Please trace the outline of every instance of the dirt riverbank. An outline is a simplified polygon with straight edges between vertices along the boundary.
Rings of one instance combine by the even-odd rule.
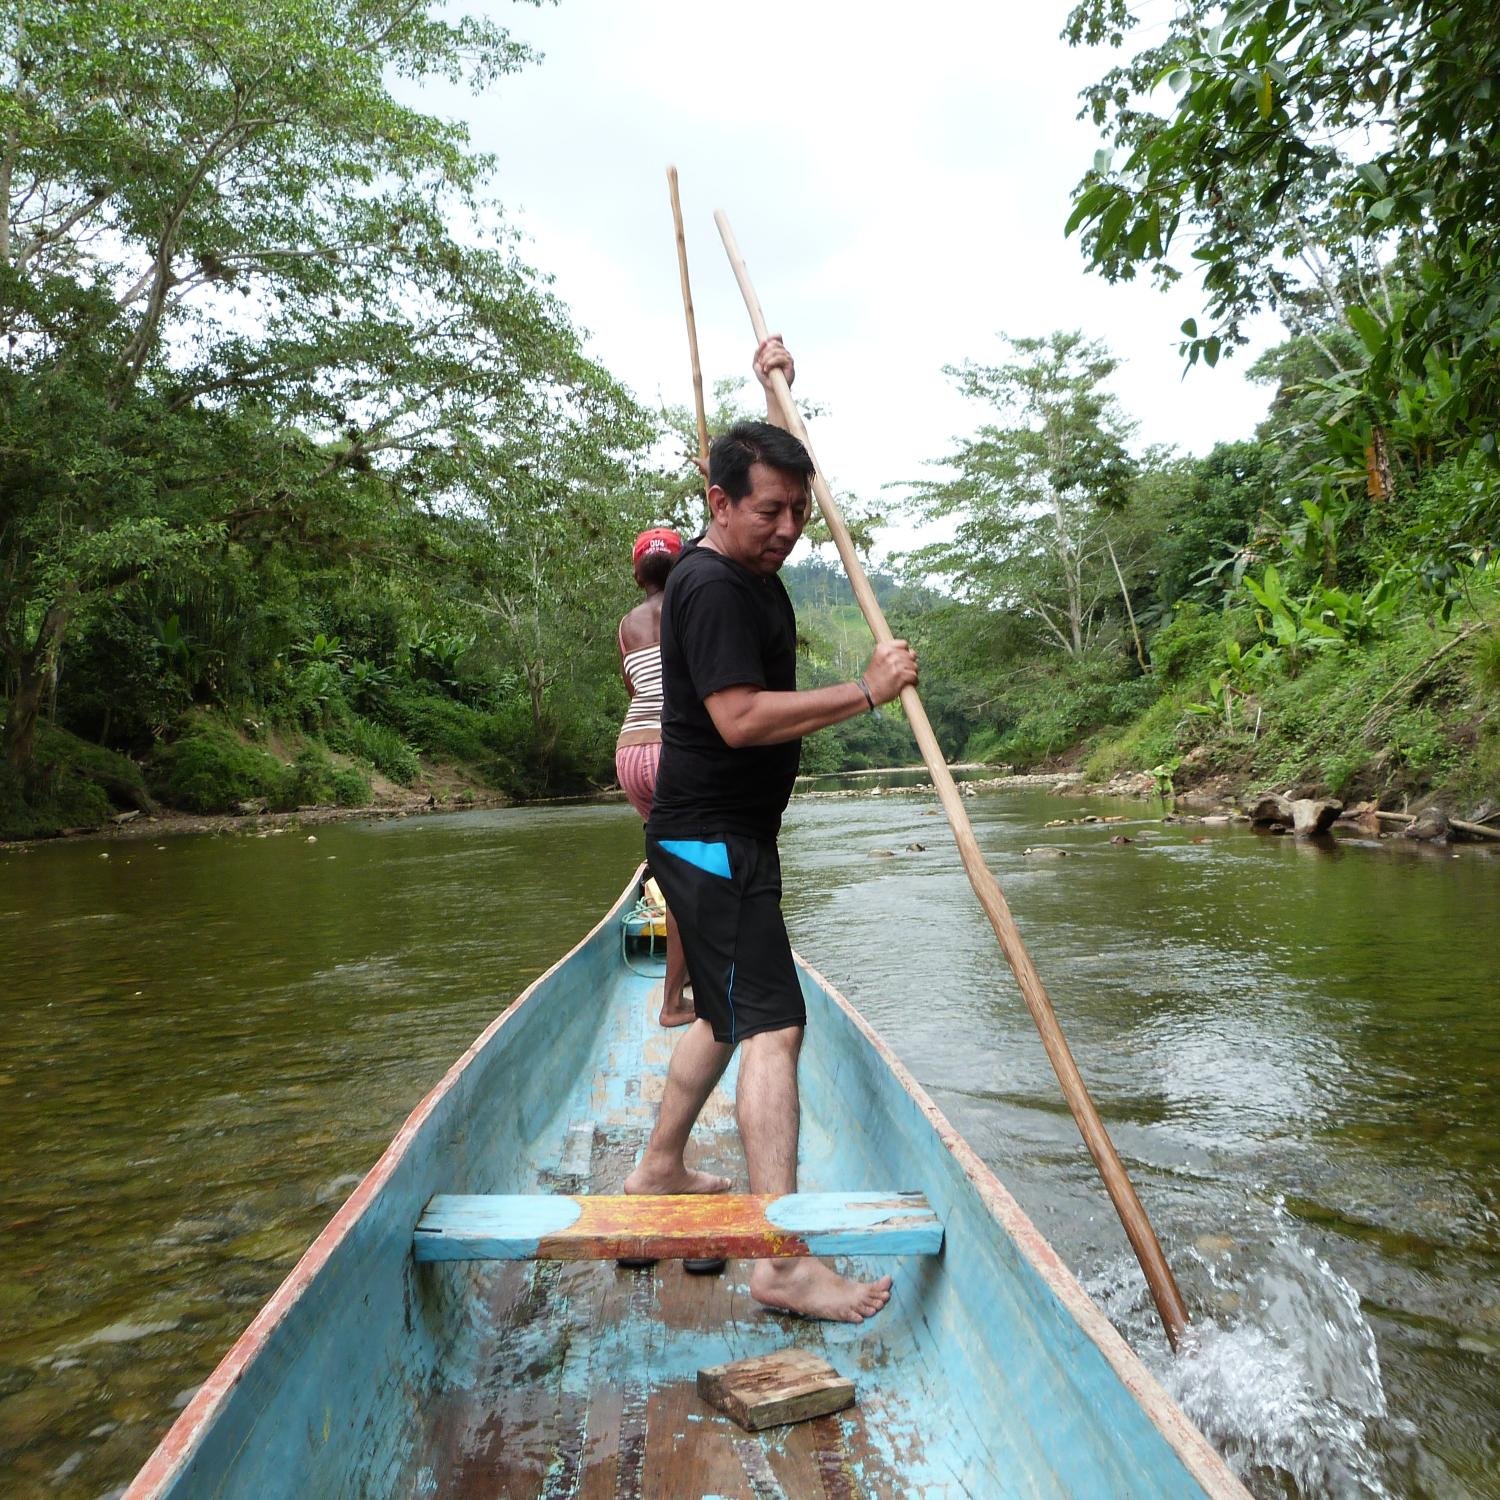
[[[186,834],[214,834],[269,833],[359,819],[394,819],[510,805],[510,800],[501,795],[475,792],[459,799],[439,800],[432,794],[387,795],[375,803],[362,807],[312,806],[284,811],[202,815],[161,808],[155,813],[131,813],[100,826],[65,830],[53,838],[0,842],[0,849],[25,848],[62,839],[107,842],[159,839]]]

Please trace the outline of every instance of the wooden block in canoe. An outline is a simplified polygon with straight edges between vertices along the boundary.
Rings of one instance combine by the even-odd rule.
[[[730,1416],[740,1426],[751,1431],[798,1422],[841,1411],[855,1403],[855,1386],[823,1359],[803,1349],[791,1348],[697,1371],[698,1395]]]
[[[663,1196],[441,1195],[431,1198],[414,1232],[414,1255],[418,1261],[490,1259],[576,1260],[629,1258],[780,1257],[819,1255],[934,1255],[942,1248],[943,1226],[923,1194],[864,1191],[783,1195],[696,1194]]]

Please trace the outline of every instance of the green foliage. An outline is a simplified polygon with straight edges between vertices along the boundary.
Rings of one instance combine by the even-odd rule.
[[[192,703],[192,689],[176,669],[166,663],[151,623],[142,613],[121,608],[111,615],[93,618],[81,629],[67,663],[66,679],[59,694],[58,722],[80,736],[106,743],[136,755],[145,755]]]
[[[308,745],[299,752],[287,771],[276,799],[276,805],[287,809],[333,803],[348,807],[367,806],[370,800],[370,783],[364,774],[352,767],[336,767],[322,748],[316,745]]]
[[[1462,671],[1451,652],[1439,657],[1445,639],[1423,624],[1411,622],[1374,647],[1314,656],[1296,678],[1279,677],[1268,680],[1261,694],[1262,733],[1254,748],[1251,771],[1265,785],[1322,781],[1328,772],[1339,778],[1343,792],[1377,790],[1412,794],[1428,789],[1455,768],[1461,753],[1457,732],[1464,712],[1462,698],[1454,692],[1455,674]]]
[[[1388,732],[1388,760],[1393,768],[1407,772],[1409,779],[1418,784],[1430,784],[1452,766],[1461,752],[1446,729],[1442,715],[1432,706],[1424,704],[1406,709],[1392,717]]]
[[[1320,764],[1321,777],[1331,795],[1348,801],[1357,790],[1373,758],[1368,751],[1356,748],[1326,753]]]
[[[312,639],[296,642],[292,648],[294,654],[307,662],[325,664],[341,668],[347,663],[347,654],[339,637],[318,632]]]
[[[321,730],[327,727],[342,702],[342,675],[336,663],[324,660],[308,660],[295,670],[287,682],[282,706],[306,727]]]
[[[1178,605],[1173,617],[1152,638],[1150,646],[1152,665],[1157,676],[1165,683],[1179,684],[1196,677],[1208,669],[1210,662],[1220,656],[1226,632],[1233,627],[1224,614],[1207,612],[1198,603],[1186,602]]]
[[[369,779],[354,767],[341,767],[334,770],[330,779],[333,800],[341,807],[364,807],[370,805],[371,789]]]
[[[155,753],[148,762],[147,773],[151,791],[169,806],[204,814],[234,812],[237,803],[262,798],[280,805],[290,796],[286,768],[270,753],[243,742],[230,726],[211,716],[196,716],[183,726],[181,736]]]
[[[1053,658],[1044,670],[1035,670],[1026,681],[1016,683],[1008,695],[1000,724],[975,734],[966,749],[967,758],[1008,762],[1023,767],[1066,751],[1091,732],[1105,726],[1123,724],[1139,715],[1159,697],[1160,687],[1151,677],[1130,676],[1128,664],[1118,656],[1091,655],[1072,662]]]
[[[1418,591],[1416,600],[1427,612],[1446,622],[1458,607],[1472,604],[1472,588],[1500,552],[1500,476],[1487,464],[1473,457],[1463,460],[1452,460],[1425,471],[1417,481],[1401,491],[1400,504],[1371,507],[1366,514],[1357,552],[1366,575],[1401,567],[1409,572]]]
[[[63,774],[91,782],[103,790],[114,805],[124,808],[136,807],[149,810],[150,803],[145,779],[139,766],[127,757],[91,743],[54,726],[45,724],[39,727],[35,765],[40,775]]]
[[[1475,678],[1482,691],[1500,696],[1500,629],[1491,623],[1485,627],[1475,640],[1472,650],[1472,658]]]
[[[1221,720],[1226,729],[1234,730],[1236,703],[1251,697],[1276,667],[1277,657],[1267,641],[1263,640],[1246,650],[1233,638],[1220,642],[1218,659],[1210,663],[1206,700],[1187,704],[1187,712]]]
[[[153,808],[142,772],[135,762],[51,725],[43,724],[38,729],[36,756],[25,776],[0,762],[0,838],[43,837],[73,828],[94,826],[107,820],[117,808]]]
[[[423,626],[409,644],[414,675],[451,691],[457,691],[460,686],[460,664],[474,646],[477,637],[472,633],[463,635],[453,631],[436,630]]]
[[[387,710],[391,721],[418,752],[434,758],[472,764],[493,760],[497,752],[499,732],[495,717],[425,687],[412,685],[392,693]]]
[[[66,771],[38,780],[26,780],[4,763],[0,761],[0,839],[21,839],[53,836],[68,829],[95,826],[105,821],[112,811],[108,797],[96,783]]]
[[[1038,636],[1076,657],[1098,643],[1115,596],[1118,556],[1112,531],[1121,531],[1120,546],[1127,546],[1126,515],[1134,466],[1123,446],[1132,428],[1105,385],[1119,362],[1101,345],[1074,331],[1043,338],[1007,338],[1014,360],[1001,366],[965,365],[948,369],[964,394],[993,410],[1003,421],[985,424],[943,461],[958,477],[912,485],[912,505],[926,521],[956,519],[952,540],[928,544],[910,559],[913,569],[945,578],[962,600],[987,607],[1001,603],[1030,620]]]
[[[334,778],[335,769],[326,752],[320,746],[310,745],[299,751],[287,771],[275,800],[277,806],[287,809],[327,804],[335,800]]]
[[[475,702],[511,702],[513,681],[524,678],[532,711],[525,760],[531,785],[548,785],[554,748],[568,741],[606,770],[604,717],[617,706],[576,688],[577,678],[609,671],[614,620],[629,602],[628,537],[655,516],[660,479],[633,456],[649,449],[653,427],[617,383],[584,356],[566,310],[523,262],[488,191],[493,161],[471,151],[463,129],[398,103],[389,81],[441,79],[487,89],[528,55],[492,22],[405,0],[227,0],[192,11],[120,0],[96,7],[39,3],[0,15],[0,37],[18,66],[1,92],[9,233],[0,250],[0,445],[8,456],[0,474],[0,685],[8,703],[2,754],[26,783],[39,720],[54,692],[60,721],[144,753],[190,704],[278,719],[331,735],[351,705],[364,718],[382,715],[386,695],[412,676]],[[553,696],[591,717],[583,730],[558,721]]]
[[[1202,331],[1191,317],[1183,325],[1186,354],[1211,364],[1241,336],[1242,321],[1261,306],[1294,313],[1310,294],[1291,267],[1309,268],[1312,294],[1333,300],[1328,316],[1344,314],[1361,343],[1364,371],[1353,384],[1367,419],[1389,425],[1399,393],[1422,384],[1441,432],[1494,453],[1493,415],[1500,401],[1500,229],[1491,208],[1500,190],[1500,163],[1490,148],[1500,116],[1493,79],[1500,62],[1500,18],[1485,0],[1461,0],[1437,13],[1415,0],[1360,0],[1341,6],[1289,6],[1281,0],[1250,0],[1225,12],[1207,0],[1191,0],[1174,11],[1163,36],[1085,91],[1086,113],[1113,130],[1115,150],[1101,152],[1078,187],[1067,233],[1081,230],[1091,263],[1112,279],[1131,277],[1144,264],[1169,282],[1182,274],[1172,255],[1178,230],[1186,230],[1215,326]],[[1126,0],[1082,0],[1064,32],[1071,42],[1120,44],[1135,21]],[[1409,269],[1395,280],[1381,263],[1395,244]]]
[[[343,717],[332,725],[324,737],[332,749],[360,759],[391,780],[408,787],[420,773],[420,762],[416,753],[396,730],[383,723],[351,714]]]
[[[461,763],[490,784],[523,795],[539,795],[548,784],[548,771],[540,762],[526,703],[514,698],[493,709],[481,709],[455,700],[426,685],[411,685],[391,693],[387,709],[391,721],[413,750],[432,759]],[[618,727],[618,718],[596,720],[581,732],[595,736],[585,757],[589,774],[604,765],[612,765],[614,735]],[[560,743],[555,737],[548,749],[556,752]]]
[[[1259,580],[1246,575],[1242,584],[1258,606],[1256,617],[1263,641],[1262,661],[1269,659],[1281,665],[1289,675],[1296,676],[1309,652],[1367,644],[1387,634],[1394,625],[1407,590],[1408,579],[1395,568],[1363,594],[1317,585],[1300,596],[1288,591],[1276,567],[1268,564]],[[1230,667],[1239,667],[1238,659]]]
[[[1159,606],[1168,609],[1193,591],[1207,561],[1224,554],[1238,554],[1249,545],[1260,517],[1273,504],[1272,478],[1277,455],[1272,445],[1243,442],[1218,444],[1205,458],[1193,460],[1163,459],[1147,467],[1137,480],[1134,505],[1153,532],[1145,562]]]
[[[1155,790],[1164,805],[1170,807],[1175,793],[1174,777],[1182,762],[1182,756],[1174,755],[1149,768],[1148,774],[1152,776]]]
[[[264,800],[271,811],[318,805],[367,806],[371,798],[368,778],[356,768],[335,766],[322,745],[306,744],[286,766],[262,748],[246,743],[226,722],[203,714],[183,724],[180,736],[153,755],[148,766],[151,788],[167,805],[201,814],[234,812],[240,802]]]
[[[1184,704],[1178,695],[1167,695],[1159,698],[1124,730],[1113,733],[1106,731],[1095,736],[1093,746],[1082,767],[1085,776],[1092,780],[1108,780],[1121,772],[1144,771],[1169,760],[1180,751],[1180,730],[1183,722]]]
[[[361,712],[369,712],[378,709],[383,702],[395,679],[393,669],[363,660],[357,660],[350,665],[343,691],[351,707]]]

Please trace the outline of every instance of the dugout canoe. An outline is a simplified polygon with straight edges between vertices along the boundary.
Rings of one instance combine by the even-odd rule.
[[[826,980],[798,960],[810,1023],[802,1060],[802,1189],[828,1192],[920,1191],[943,1226],[941,1253],[860,1258],[859,1272],[896,1278],[890,1306],[864,1325],[807,1323],[762,1310],[747,1295],[743,1262],[718,1277],[687,1276],[675,1260],[629,1272],[606,1260],[424,1260],[414,1250],[414,1232],[434,1196],[616,1194],[647,1132],[675,1036],[654,1024],[659,984],[622,952],[621,923],[638,896],[639,873],[599,925],[501,1014],[412,1112],[390,1146],[187,1406],[127,1491],[127,1500],[155,1497],[451,1496],[774,1497],[1241,1497],[1247,1492],[1109,1324],[1011,1197],[857,1012]],[[698,1398],[697,1370],[790,1346],[819,1354],[856,1385],[857,1405],[837,1415],[749,1434]],[[701,1118],[690,1161],[743,1179],[731,1106],[732,1069]]]

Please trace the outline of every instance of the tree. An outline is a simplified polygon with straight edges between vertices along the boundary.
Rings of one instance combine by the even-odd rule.
[[[524,523],[524,490],[511,483],[527,455],[570,449],[576,464],[609,464],[649,439],[649,423],[607,374],[584,357],[563,306],[519,259],[484,192],[492,162],[469,150],[464,130],[397,103],[386,79],[440,76],[485,88],[526,61],[526,50],[488,20],[446,19],[425,0],[112,0],[96,5],[16,0],[0,22],[10,72],[0,97],[0,328],[8,346],[0,361],[0,647],[6,667],[5,759],[17,770],[29,764],[36,719],[70,630],[143,579],[210,568],[236,547],[252,556],[275,544],[338,550],[382,534],[395,561],[403,520],[507,503],[510,524]]]
[[[664,517],[690,516],[688,524],[694,531],[707,523],[707,510],[703,498],[703,480],[692,463],[699,453],[695,414],[686,406],[664,407],[661,417],[669,433],[680,445],[684,465],[671,488],[674,507],[660,511]],[[741,420],[767,420],[763,410],[746,407],[742,399],[750,382],[737,376],[714,382],[714,408],[705,414],[710,440]],[[885,524],[884,512],[855,496],[841,496],[840,504],[849,533],[858,551],[867,555],[874,544],[876,531]],[[815,548],[832,547],[832,539],[819,508],[815,504],[803,537]],[[819,402],[798,398],[799,409],[806,420],[812,421],[828,410]]]
[[[967,396],[983,401],[1008,420],[1005,425],[986,425],[941,462],[956,471],[956,478],[913,485],[912,503],[927,520],[958,519],[952,541],[931,544],[912,556],[914,566],[950,580],[962,599],[1018,609],[1069,655],[1077,656],[1097,640],[1103,621],[1101,606],[1124,582],[1111,560],[1110,513],[1120,508],[1132,468],[1124,443],[1132,427],[1103,385],[1118,364],[1103,346],[1074,331],[1041,338],[1007,338],[1018,360],[1001,366],[966,365],[947,369]]]
[[[1077,189],[1067,232],[1080,231],[1092,265],[1114,280],[1146,265],[1167,282],[1183,274],[1174,256],[1180,231],[1189,231],[1212,326],[1183,323],[1186,356],[1212,363],[1243,336],[1244,319],[1262,306],[1291,314],[1312,292],[1364,347],[1343,419],[1364,422],[1375,450],[1402,392],[1421,386],[1455,445],[1496,453],[1492,416],[1500,401],[1500,158],[1491,147],[1500,118],[1500,11],[1484,0],[1459,0],[1438,8],[1419,0],[1347,0],[1339,4],[1246,0],[1225,9],[1207,0],[1184,0],[1168,23],[1165,37],[1084,91],[1085,113],[1112,132],[1114,150],[1102,150]],[[1063,33],[1071,43],[1121,45],[1135,20],[1127,0],[1082,0]],[[1156,107],[1164,88],[1177,96],[1168,112]]]
[[[1171,458],[1145,467],[1134,498],[1150,536],[1144,567],[1151,581],[1157,614],[1165,614],[1190,594],[1212,565],[1229,556],[1246,559],[1261,515],[1271,507],[1274,495],[1272,483],[1279,451],[1270,443],[1220,443],[1204,458]]]

